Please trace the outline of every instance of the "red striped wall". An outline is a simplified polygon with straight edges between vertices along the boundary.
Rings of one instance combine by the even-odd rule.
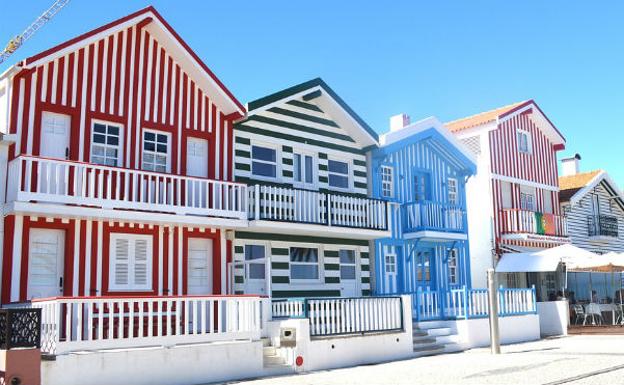
[[[5,218],[5,235],[2,282],[2,303],[8,303],[12,300],[27,301],[27,294],[29,231],[34,228],[45,228],[63,230],[65,234],[65,249],[63,283],[63,296],[137,295],[182,295],[187,293],[187,254],[189,238],[211,238],[213,247],[212,253],[213,294],[219,294],[221,290],[221,267],[221,240],[220,229],[210,229],[186,228],[179,226],[165,226],[131,223],[70,219],[65,220],[50,218],[25,216],[17,219],[22,220],[21,252],[16,256],[21,259],[18,277],[12,275],[14,261],[13,248],[16,216],[10,215]],[[111,233],[149,234],[153,237],[152,291],[126,293],[108,291],[109,269],[109,246]],[[12,293],[11,287],[14,280],[18,280],[17,291]]]
[[[18,134],[18,141],[11,155],[22,154],[40,155],[40,127],[42,111],[49,111],[71,115],[71,136],[70,159],[80,161],[89,161],[91,125],[94,118],[123,124],[124,130],[123,165],[128,168],[139,168],[141,163],[140,145],[141,129],[148,128],[172,133],[171,167],[172,173],[186,174],[186,141],[189,136],[200,137],[209,141],[209,178],[231,180],[231,156],[229,146],[232,142],[232,116],[226,116],[198,86],[195,80],[188,75],[176,61],[142,25],[138,24],[125,30],[113,34],[30,70],[24,70],[14,77],[10,131]]]

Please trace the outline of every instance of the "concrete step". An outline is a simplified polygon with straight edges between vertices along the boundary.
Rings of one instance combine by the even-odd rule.
[[[420,337],[413,337],[413,343],[414,345],[421,344],[433,344],[437,343],[437,339],[434,337],[427,336],[424,336]]]
[[[459,341],[459,336],[457,335],[446,335],[444,336],[436,336],[435,339],[438,344],[451,344],[458,343]]]
[[[434,345],[436,344],[432,345],[419,347],[415,347],[414,346],[413,351],[417,358],[418,357],[428,356],[440,354],[445,352],[444,350],[444,346],[440,345]]]
[[[261,338],[261,340],[263,347],[266,347],[271,346],[271,340],[268,338]]]
[[[285,360],[283,357],[276,355],[270,355],[266,356],[266,354],[263,358],[263,362],[265,367],[268,366],[285,365]]]
[[[427,331],[426,330],[414,329],[413,330],[413,337],[418,337],[427,336],[429,335]]]
[[[277,355],[277,352],[275,347],[271,346],[264,346],[263,349],[263,355],[266,356],[272,356]]]
[[[439,328],[434,328],[426,329],[426,333],[427,332],[429,336],[443,336],[452,335],[453,333],[451,328],[445,327],[437,327]]]
[[[460,344],[456,343],[446,343],[448,344],[444,344],[444,353],[453,353],[465,351],[466,349],[463,348]]]
[[[413,326],[414,328],[418,328],[422,330],[425,330],[433,328],[448,328],[451,323],[450,321],[442,320],[433,320],[431,321],[427,321],[413,322]]]

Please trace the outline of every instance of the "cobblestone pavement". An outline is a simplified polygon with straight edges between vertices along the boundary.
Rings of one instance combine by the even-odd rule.
[[[527,343],[503,346],[501,355],[494,356],[489,353],[489,349],[475,349],[462,353],[450,354],[348,368],[238,382],[243,385],[287,385],[320,384],[324,385],[367,384],[540,384],[546,385],[571,384],[624,384],[624,335],[581,335],[549,339]]]

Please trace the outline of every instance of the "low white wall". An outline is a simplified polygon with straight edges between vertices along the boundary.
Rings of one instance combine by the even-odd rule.
[[[55,361],[42,361],[42,385],[109,385],[113,384],[136,385],[189,385],[256,377],[262,375],[263,371],[262,345],[260,341],[242,341],[238,342],[217,343],[148,348],[64,354],[57,356]]]
[[[561,301],[537,302],[537,311],[539,315],[541,335],[546,336],[567,335],[567,330],[569,319],[569,306],[567,300]]]
[[[538,340],[540,339],[540,322],[537,314],[515,316],[499,317],[499,324],[500,340],[501,344],[508,344]],[[454,329],[459,336],[460,344],[466,349],[489,346],[490,345],[489,320],[488,318],[472,319],[455,321]]]
[[[403,331],[388,333],[383,332],[358,335],[354,335],[319,337],[310,338],[309,321],[305,319],[294,319],[271,321],[267,324],[268,332],[274,346],[279,346],[279,338],[280,328],[296,328],[296,347],[288,351],[288,362],[294,364],[296,356],[303,357],[303,364],[295,369],[299,371],[306,371],[328,369],[352,366],[371,363],[376,363],[413,357],[413,350],[411,304],[410,300],[406,299],[402,300],[403,308]]]

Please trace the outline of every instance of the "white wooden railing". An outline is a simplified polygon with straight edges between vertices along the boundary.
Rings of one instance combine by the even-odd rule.
[[[418,202],[412,202],[404,204],[404,232],[411,232],[425,230],[437,230],[449,232],[462,232],[466,230],[465,225],[465,210],[460,206],[430,201],[422,201]]]
[[[20,156],[9,163],[7,201],[34,201],[91,206],[112,209],[143,210],[147,211],[171,213],[183,215],[188,214],[229,218],[247,219],[247,185],[201,178],[98,165],[87,163],[59,160],[28,156]]]
[[[541,214],[542,218],[543,224],[539,224],[536,216],[536,212],[532,211],[517,209],[504,209],[500,211],[501,228],[501,232],[505,234],[514,233],[520,233],[539,234],[566,237],[568,234],[567,223],[567,219],[563,216],[551,214]]]
[[[65,297],[37,300],[25,303],[7,305],[7,307],[17,307],[40,308],[42,312],[41,349],[46,354],[58,354],[81,350],[154,346],[242,339],[258,340],[261,334],[263,318],[261,298],[252,296],[186,296],[182,297]]]
[[[286,318],[305,318],[305,304],[304,299],[293,298],[291,299],[274,299],[271,304],[272,316],[273,319]]]
[[[375,199],[350,196],[284,187],[261,185],[249,186],[249,219],[292,222],[380,230],[388,230],[388,202]]]
[[[305,299],[306,315],[309,319],[311,336],[321,336],[389,331],[403,330],[403,306],[401,297],[364,297],[358,298]]]

